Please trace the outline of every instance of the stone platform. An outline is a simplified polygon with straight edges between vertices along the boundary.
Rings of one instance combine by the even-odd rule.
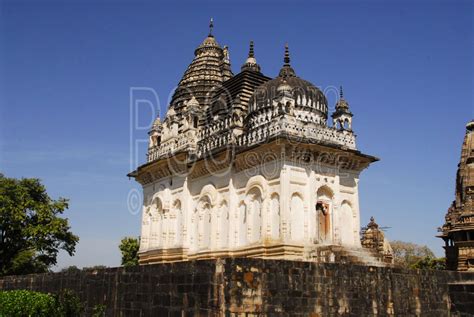
[[[66,288],[74,290],[86,304],[88,315],[98,303],[107,306],[107,316],[395,316],[473,316],[473,305],[470,299],[474,298],[474,274],[445,271],[426,271],[346,264],[239,258],[229,258],[224,260],[208,260],[147,265],[130,268],[113,268],[97,270],[7,277],[0,279],[0,289],[29,289],[55,293]]]

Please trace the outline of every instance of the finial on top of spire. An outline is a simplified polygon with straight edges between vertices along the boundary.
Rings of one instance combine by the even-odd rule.
[[[241,70],[248,70],[260,72],[260,67],[257,63],[254,52],[254,42],[252,41],[250,41],[249,50],[248,56],[244,64],[242,65]]]
[[[370,221],[367,226],[367,229],[378,229],[379,226],[378,225],[375,221],[374,217],[372,216],[371,215]]]
[[[209,28],[209,36],[213,36],[212,33],[214,25],[212,16],[210,19]]]
[[[342,113],[351,114],[349,109],[349,105],[347,101],[344,98],[343,89],[342,85],[340,85],[339,90],[339,100],[337,100],[335,108],[336,110],[335,114],[336,113]]]
[[[287,42],[285,45],[284,64],[282,68],[280,70],[278,77],[296,77],[295,71],[293,69],[290,64],[290,57],[289,50]]]
[[[284,65],[287,66],[291,65],[290,64],[290,58],[288,44],[287,42],[285,45]]]
[[[249,52],[248,57],[254,57],[254,42],[252,41],[250,41]]]

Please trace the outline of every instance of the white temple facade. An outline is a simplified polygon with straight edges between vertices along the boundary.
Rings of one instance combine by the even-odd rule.
[[[251,44],[248,58],[237,75],[232,74],[227,47],[221,48],[211,33],[195,51],[195,56],[178,85],[165,117],[157,118],[151,130],[147,162],[130,174],[142,185],[144,195],[140,249],[140,264],[235,256],[246,257],[275,258],[308,260],[315,249],[331,246],[360,248],[360,222],[358,184],[361,171],[378,159],[357,151],[349,106],[342,93],[328,124],[328,101],[320,89],[297,76],[290,64],[288,47],[285,51],[284,64],[278,76],[273,79],[262,74]]]

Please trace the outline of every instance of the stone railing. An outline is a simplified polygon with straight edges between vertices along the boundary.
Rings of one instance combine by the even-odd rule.
[[[300,139],[303,142],[311,141],[318,142],[331,143],[345,146],[351,149],[355,149],[356,147],[354,134],[348,131],[340,131],[333,128],[325,127],[305,127],[303,124],[293,123],[283,121],[278,123],[266,123],[240,136],[237,140],[237,145],[241,146],[258,144],[259,143],[265,143],[270,138],[284,133],[296,140]]]
[[[231,118],[229,117],[222,120],[212,122],[204,129],[200,130],[198,133],[198,139],[201,140],[207,137],[211,136],[215,133],[216,133],[220,132],[229,128],[231,124]]]
[[[351,131],[341,131],[334,128],[319,126],[305,126],[304,124],[296,122],[281,121],[279,122],[271,122],[265,123],[239,136],[235,140],[236,146],[249,146],[257,144],[264,144],[271,138],[283,134],[292,138],[292,140],[301,140],[301,142],[327,143],[340,145],[352,149],[356,149],[355,136]],[[214,123],[202,130],[198,131],[195,137],[185,133],[179,135],[163,143],[158,147],[151,148],[148,152],[148,162],[172,155],[179,151],[194,151],[199,159],[214,149],[225,147],[233,141],[232,136],[232,132],[229,126],[231,121],[226,119]]]
[[[190,138],[190,136],[186,134],[181,134],[167,141],[156,147],[150,148],[148,151],[148,156],[147,161],[151,162],[160,158],[165,157],[172,155],[178,151],[186,150],[195,149],[196,147],[197,140]]]
[[[223,147],[231,143],[232,139],[232,131],[230,130],[223,130],[225,131],[221,131],[216,134],[210,136],[200,141],[198,145],[197,154],[198,157],[202,157],[208,152],[209,152],[214,149]]]

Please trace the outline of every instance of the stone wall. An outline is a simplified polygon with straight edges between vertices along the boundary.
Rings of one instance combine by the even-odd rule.
[[[472,316],[474,292],[474,274],[442,271],[421,271],[339,264],[318,264],[305,262],[235,258],[222,260],[209,260],[164,264],[149,265],[132,268],[115,268],[96,270],[6,277],[0,280],[0,289],[27,289],[54,292],[67,288],[74,290],[87,305],[87,314],[98,304],[106,304],[108,316],[341,316],[449,316]]]

